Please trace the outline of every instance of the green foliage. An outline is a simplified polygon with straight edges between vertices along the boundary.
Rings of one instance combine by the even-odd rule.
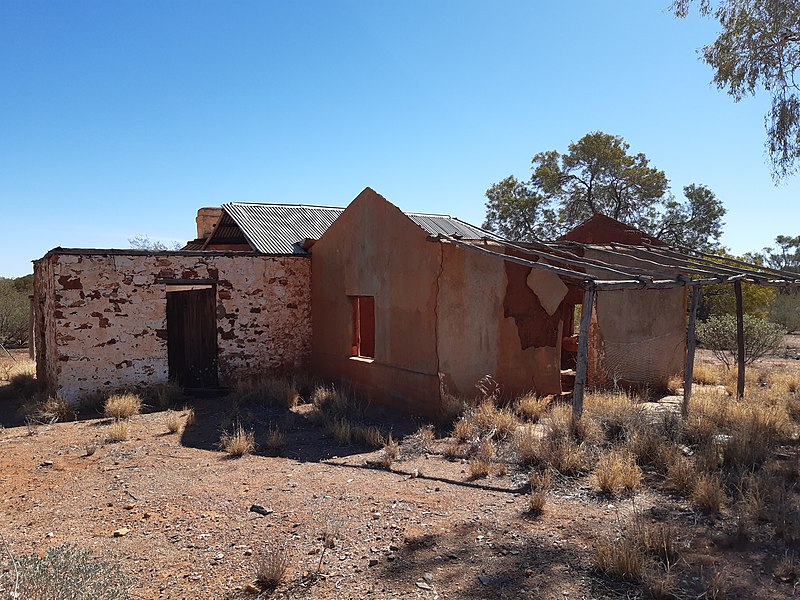
[[[716,284],[703,287],[698,313],[699,318],[706,319],[713,316],[730,315],[736,315],[736,302],[733,287],[729,284]],[[743,282],[742,286],[743,313],[754,317],[765,318],[769,314],[771,306],[776,299],[777,293],[775,288],[751,283]]]
[[[698,340],[707,348],[728,368],[736,363],[737,351],[737,322],[736,317],[726,314],[712,317],[706,322],[698,322],[696,331]],[[749,315],[744,315],[743,324],[745,348],[745,364],[751,364],[770,354],[775,353],[782,345],[785,331],[783,327],[760,318]]]
[[[770,247],[764,249],[764,261],[772,268],[791,271],[800,272],[800,236],[793,237],[782,235],[778,235],[775,239],[777,247],[774,249]]]
[[[769,317],[770,321],[780,324],[788,331],[800,331],[800,290],[796,289],[789,290],[781,290],[770,308]]]
[[[118,566],[92,557],[88,552],[71,545],[49,548],[43,557],[37,554],[14,559],[10,556],[5,556],[0,562],[0,595],[4,598],[14,598],[60,600],[120,600],[128,598],[127,588],[128,582]]]
[[[676,201],[667,191],[668,181],[664,172],[652,167],[644,153],[629,154],[629,145],[621,137],[593,131],[569,146],[567,152],[562,154],[555,150],[537,153],[532,160],[532,174],[527,183],[511,176],[487,189],[487,214],[484,227],[510,239],[528,241],[538,238],[552,239],[571,229],[594,214],[600,213],[629,224],[673,244],[705,249],[716,247],[720,236],[725,208],[708,188],[694,184],[684,188],[686,202]]]
[[[602,213],[615,219],[646,228],[650,226],[655,216],[654,206],[665,194],[668,182],[664,172],[649,166],[649,161],[642,152],[635,155],[628,154],[629,146],[621,137],[593,131],[569,146],[568,152],[563,155],[556,151],[547,151],[536,154],[532,160],[533,169],[532,184],[558,203],[558,215],[560,224],[567,228],[573,227],[596,213]]]
[[[713,82],[737,101],[762,89],[771,94],[772,100],[771,106],[765,117],[767,140],[766,146],[771,160],[774,177],[778,180],[797,171],[800,157],[800,97],[796,80],[800,66],[800,2],[785,0],[699,0],[700,14],[711,15],[721,24],[721,30],[715,41],[701,50],[702,57],[714,70]],[[672,11],[681,18],[687,15],[694,0],[674,0]]]
[[[710,189],[702,185],[691,184],[683,188],[686,203],[678,202],[673,198],[666,201],[660,220],[655,227],[655,235],[658,239],[674,245],[698,249],[708,248],[710,240],[718,240],[722,233],[722,218],[726,211],[722,204]]]
[[[0,344],[7,346],[24,346],[28,340],[29,319],[30,309],[29,295],[32,294],[32,275],[12,279],[0,278]]]

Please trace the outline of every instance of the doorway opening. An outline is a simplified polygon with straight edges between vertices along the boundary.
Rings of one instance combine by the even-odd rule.
[[[213,388],[218,387],[216,313],[216,290],[213,284],[188,284],[184,285],[166,285],[167,311],[167,338],[169,378],[186,388]]]

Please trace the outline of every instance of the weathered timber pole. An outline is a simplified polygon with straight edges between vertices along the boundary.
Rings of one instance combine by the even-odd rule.
[[[734,288],[736,303],[737,329],[737,366],[738,370],[737,377],[737,398],[740,399],[744,396],[745,378],[745,347],[743,317],[743,301],[742,296],[741,281],[734,281]]]
[[[578,349],[576,361],[576,372],[572,404],[573,404],[572,417],[575,420],[581,417],[588,370],[588,356],[590,327],[596,292],[595,288],[593,284],[589,284],[589,287],[585,290],[578,339]]]
[[[699,298],[701,291],[699,287],[690,287],[691,298],[688,318],[687,333],[687,348],[684,378],[682,410],[682,417],[684,420],[688,417],[689,405],[692,391],[693,371],[696,343],[696,315]]]

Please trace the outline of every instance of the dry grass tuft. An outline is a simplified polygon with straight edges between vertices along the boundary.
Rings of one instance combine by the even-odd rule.
[[[280,584],[284,577],[288,568],[289,559],[287,549],[285,544],[279,544],[275,543],[265,547],[255,566],[255,581],[262,590],[273,590]]]
[[[168,432],[172,434],[176,433],[180,431],[181,425],[181,421],[180,416],[176,411],[168,410],[165,422]]]
[[[221,435],[219,445],[230,457],[241,457],[245,455],[250,454],[255,451],[255,439],[253,431],[244,429],[241,425],[237,425],[232,432],[225,432]]]
[[[480,458],[473,458],[469,464],[469,473],[470,479],[475,479],[484,478],[488,476],[490,472],[491,464],[487,460]]]
[[[467,411],[455,424],[453,434],[459,442],[475,441],[479,438],[489,437],[496,440],[504,440],[514,433],[520,424],[519,420],[512,410],[505,408],[498,408],[492,400],[484,400],[477,406]]]
[[[349,445],[352,443],[353,435],[353,427],[351,423],[344,418],[338,418],[327,423],[325,430],[326,434],[332,438],[338,445]]]
[[[549,492],[552,486],[552,474],[550,470],[540,472],[531,472],[529,479],[531,488],[528,505],[529,511],[534,514],[541,514],[544,510]]]
[[[585,416],[580,420],[587,424],[587,417],[597,422],[602,430],[604,438],[608,441],[615,442],[627,439],[633,431],[642,425],[644,418],[644,414],[638,403],[636,398],[621,392],[592,392],[585,397]],[[580,440],[593,438],[588,432],[575,431],[572,435],[577,435]],[[560,415],[561,420],[565,419],[567,415]]]
[[[384,446],[381,451],[378,463],[381,467],[387,470],[390,470],[394,461],[398,458],[400,449],[397,441],[393,439],[393,438],[390,432]]]
[[[148,391],[159,407],[164,408],[171,406],[183,398],[184,394],[183,388],[175,381],[171,379],[168,382],[150,387]]]
[[[546,436],[551,440],[564,440],[568,439],[578,443],[596,444],[602,442],[605,438],[601,425],[587,414],[574,420],[572,413],[572,407],[565,404],[557,404],[551,408],[549,421],[547,423]]]
[[[130,428],[128,422],[120,420],[116,420],[110,424],[107,433],[106,440],[113,443],[127,440],[130,436]]]
[[[386,438],[381,430],[375,426],[353,426],[351,430],[351,437],[354,442],[367,446],[374,449],[382,448],[386,443]]]
[[[462,453],[461,445],[457,442],[453,442],[448,444],[445,448],[443,452],[444,457],[449,460],[454,460],[460,457]]]
[[[429,424],[420,427],[416,432],[409,436],[404,441],[404,447],[406,446],[414,452],[419,453],[432,452],[436,436],[433,426]]]
[[[106,401],[104,407],[104,412],[105,416],[118,420],[123,419],[128,419],[140,413],[142,404],[141,398],[136,394],[129,392],[111,395]]]
[[[515,433],[513,446],[516,453],[518,463],[524,466],[532,466],[540,463],[542,459],[541,450],[542,441],[533,426],[523,426]]]
[[[480,441],[475,447],[475,458],[482,459],[488,461],[496,456],[496,448],[494,442],[489,438]]]
[[[271,424],[267,433],[265,443],[267,449],[273,452],[278,452],[283,449],[285,442],[285,435],[278,427]]]
[[[725,375],[723,368],[717,364],[696,361],[693,367],[693,382],[703,385],[719,385],[723,382]]]
[[[594,482],[599,491],[608,494],[616,494],[622,491],[635,491],[641,483],[642,473],[631,452],[615,450],[601,456],[594,472]]]
[[[628,535],[621,535],[617,537],[607,537],[599,539],[595,546],[593,560],[594,566],[600,571],[610,576],[618,579],[637,582],[642,580],[647,559],[646,555],[633,537]]]
[[[237,401],[243,404],[262,405],[288,409],[296,406],[300,402],[301,398],[294,380],[264,374],[245,379],[237,380],[234,387],[234,396]]]
[[[314,407],[314,411],[310,415],[315,422],[322,425],[332,420],[349,418],[360,413],[360,408],[354,400],[346,394],[332,386],[319,386],[312,391],[311,402]]]
[[[683,455],[675,455],[672,461],[667,468],[665,481],[668,488],[680,495],[686,497],[691,495],[694,489],[697,474],[691,461]]]
[[[696,477],[692,494],[692,499],[698,507],[711,513],[719,513],[726,499],[722,478],[716,474],[701,473]]]
[[[28,359],[23,359],[15,362],[9,365],[4,364],[0,373],[0,381],[8,381],[18,395],[24,398],[29,398],[35,395],[39,389],[38,382],[36,378],[36,365],[35,361]]]
[[[513,406],[516,414],[523,420],[532,423],[538,423],[546,411],[552,400],[552,396],[547,396],[543,397],[537,396],[533,393],[529,393],[516,400]]]
[[[49,397],[38,401],[30,405],[26,405],[22,410],[25,415],[27,420],[39,424],[48,424],[58,422],[63,422],[75,416],[73,409],[69,403],[61,398],[53,397]]]
[[[793,555],[787,552],[781,560],[777,564],[773,571],[773,576],[780,581],[786,583],[792,583],[798,578],[798,569]]]

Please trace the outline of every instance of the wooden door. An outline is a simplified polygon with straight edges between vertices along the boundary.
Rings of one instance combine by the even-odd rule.
[[[167,292],[167,323],[169,376],[185,388],[200,388],[217,387],[217,344],[215,310],[215,289],[211,287],[203,289],[196,289]]]

